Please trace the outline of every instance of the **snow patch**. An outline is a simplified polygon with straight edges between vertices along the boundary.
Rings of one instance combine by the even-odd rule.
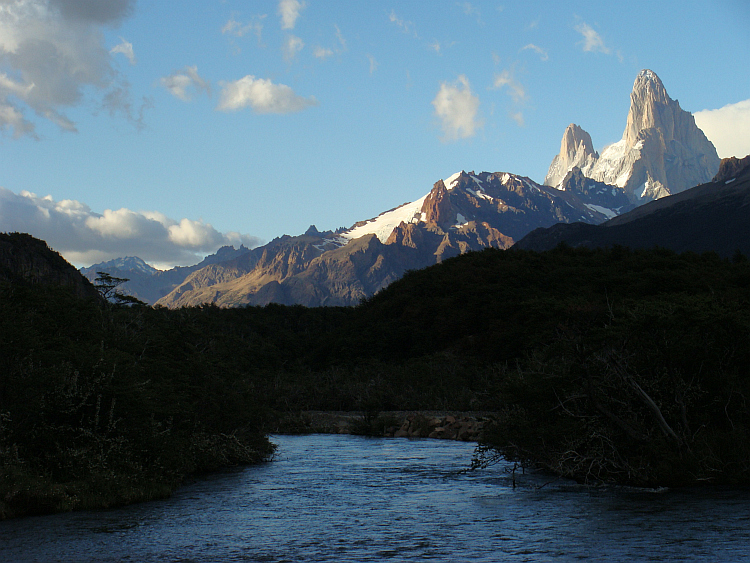
[[[327,250],[326,246],[342,247],[349,243],[349,239],[341,236],[335,236],[337,237],[323,239],[322,243],[311,245],[315,248],[323,252]]]
[[[728,179],[730,180],[725,181],[725,185],[733,182],[737,179],[735,178],[731,178],[733,179]]]
[[[416,223],[423,220],[423,215],[421,211],[422,206],[429,193],[414,202],[405,204],[391,211],[386,212],[373,219],[369,220],[363,225],[355,227],[340,234],[340,236],[348,241],[354,239],[370,234],[375,234],[381,242],[385,243],[395,228],[402,223]]]
[[[538,192],[539,192],[539,189],[524,178],[521,178],[522,183],[528,188],[531,190]]]
[[[600,206],[592,204],[585,204],[586,207],[591,210],[599,213],[603,215],[608,219],[612,219],[618,215],[614,210]]]
[[[506,173],[502,176],[501,181],[502,185],[506,185],[509,180],[510,180],[511,176],[507,173]]]
[[[476,197],[481,199],[485,199],[489,201],[493,201],[494,199],[493,197],[487,194],[480,190],[476,191],[466,187],[466,191],[472,195]]]
[[[457,183],[459,177],[461,176],[462,172],[459,172],[452,175],[448,178],[443,181],[445,186],[446,186],[446,189],[450,190],[454,188],[456,183]]]

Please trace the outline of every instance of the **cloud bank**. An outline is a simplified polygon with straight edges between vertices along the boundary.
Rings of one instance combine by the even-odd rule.
[[[124,208],[96,213],[83,203],[73,200],[55,201],[51,196],[41,197],[26,191],[16,194],[0,186],[0,224],[5,232],[24,232],[44,240],[74,265],[83,266],[124,256],[137,256],[160,267],[194,264],[223,245],[245,245],[249,247],[257,246],[261,241],[255,237],[234,232],[220,233],[208,223],[183,218],[177,222],[158,212],[136,212]]]
[[[697,126],[702,130],[715,146],[720,157],[725,158],[734,156],[740,159],[750,154],[750,99],[727,105],[719,109],[698,111],[694,116]]]
[[[76,124],[63,113],[64,109],[76,106],[82,102],[84,89],[93,87],[109,98],[110,105],[116,100],[128,105],[126,84],[113,66],[113,54],[122,53],[133,62],[132,45],[124,41],[111,50],[104,46],[102,28],[117,26],[132,13],[136,0],[1,0],[0,5],[0,72],[3,78],[0,88],[0,128],[17,138],[25,135],[36,136],[34,123],[25,116],[29,111],[67,131],[76,131]],[[129,107],[123,106],[120,110],[126,114],[130,113]]]
[[[222,83],[223,87],[217,109],[224,111],[234,111],[249,107],[255,112],[261,114],[273,113],[282,114],[297,112],[312,106],[319,105],[315,97],[305,98],[297,95],[289,86],[282,84],[275,84],[269,79],[256,78],[250,74],[234,82]]]
[[[468,79],[464,75],[460,75],[454,83],[441,83],[438,93],[432,103],[436,114],[440,119],[445,141],[452,141],[465,138],[472,137],[482,125],[478,117],[479,98],[472,93]]]

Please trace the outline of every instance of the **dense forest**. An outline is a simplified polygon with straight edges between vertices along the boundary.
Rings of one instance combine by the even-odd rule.
[[[272,457],[273,447],[266,438],[291,414],[304,410],[483,410],[497,412],[497,421],[485,434],[474,464],[490,463],[499,456],[588,483],[609,482],[645,485],[750,484],[750,263],[739,253],[730,261],[713,254],[676,254],[666,250],[573,249],[562,246],[548,252],[490,250],[463,255],[407,276],[353,308],[274,306],[227,309],[209,306],[171,310],[83,297],[60,285],[0,280],[0,516],[115,505],[166,495],[187,477],[226,466],[258,462]]]

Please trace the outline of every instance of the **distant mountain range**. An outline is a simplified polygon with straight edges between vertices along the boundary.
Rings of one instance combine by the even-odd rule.
[[[226,261],[218,261],[192,271],[166,295],[155,302],[172,308],[212,302],[222,306],[263,305],[271,302],[311,306],[328,305],[352,305],[401,277],[406,270],[423,268],[464,252],[490,247],[506,249],[536,226],[579,221],[599,223],[633,206],[622,191],[572,173],[561,189],[540,185],[528,178],[506,173],[460,172],[444,180],[439,180],[425,196],[342,231],[320,232],[313,226],[302,236],[284,236]],[[143,285],[142,267],[133,272],[139,284]],[[101,264],[87,269],[87,276],[101,269]],[[116,275],[128,278],[129,272],[117,268]],[[137,297],[149,299],[146,291],[138,291]],[[166,281],[173,273],[155,274]]]
[[[249,304],[353,305],[400,278],[407,270],[420,269],[461,253],[490,247],[506,249],[535,229],[561,224],[597,225],[627,212],[644,203],[708,181],[718,171],[719,159],[713,146],[697,127],[691,114],[682,110],[667,94],[661,81],[652,71],[643,70],[635,80],[624,138],[599,154],[595,152],[589,134],[572,123],[563,136],[560,154],[554,158],[544,184],[539,184],[526,177],[504,172],[460,172],[438,182],[422,197],[343,230],[319,232],[313,225],[302,236],[280,236],[264,246],[253,249],[224,247],[195,266],[175,268],[165,272],[155,271],[138,258],[128,258],[94,265],[81,271],[91,280],[99,270],[131,280],[121,289],[148,303],[174,307],[212,303],[228,307]]]
[[[230,246],[226,246],[221,248],[214,254],[208,256],[198,264],[186,267],[176,267],[169,270],[157,270],[138,257],[125,257],[95,264],[90,267],[80,269],[81,273],[89,280],[93,282],[97,277],[99,272],[105,272],[113,276],[130,280],[120,288],[123,292],[133,296],[149,304],[153,304],[163,297],[167,295],[188,276],[193,272],[212,264],[228,261],[250,251],[242,245],[238,250]]]

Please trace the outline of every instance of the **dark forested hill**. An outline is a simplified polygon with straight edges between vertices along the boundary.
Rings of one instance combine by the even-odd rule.
[[[51,250],[45,242],[24,233],[0,233],[0,281],[69,287],[77,296],[97,299],[101,298],[92,284],[80,275],[78,271],[55,251]]]

